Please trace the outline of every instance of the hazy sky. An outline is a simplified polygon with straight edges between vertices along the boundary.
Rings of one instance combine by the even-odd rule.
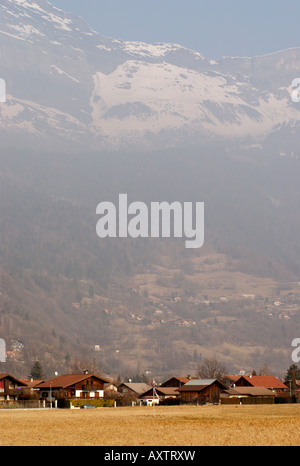
[[[300,46],[300,0],[154,0],[49,0],[52,4],[61,9],[81,16],[99,33],[118,39],[143,41],[148,42],[168,42],[177,43],[198,51],[210,58],[217,58],[228,55],[241,56],[251,56],[269,53],[291,47]]]

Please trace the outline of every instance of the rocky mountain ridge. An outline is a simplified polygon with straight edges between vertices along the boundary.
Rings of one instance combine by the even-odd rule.
[[[3,0],[0,5],[1,73],[7,84],[7,105],[1,105],[1,132],[9,143],[16,133],[24,140],[58,141],[63,147],[67,142],[95,148],[124,149],[152,149],[188,143],[194,144],[214,140],[245,140],[257,143],[285,128],[292,132],[298,127],[300,119],[300,107],[291,100],[291,84],[300,72],[300,47],[268,55],[250,58],[225,57],[217,61],[206,58],[199,52],[187,49],[177,44],[150,44],[117,40],[103,36],[93,30],[82,19],[57,9],[46,0],[26,1]]]

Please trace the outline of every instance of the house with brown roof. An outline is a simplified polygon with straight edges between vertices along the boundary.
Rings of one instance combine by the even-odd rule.
[[[105,378],[94,374],[83,373],[85,374],[69,374],[61,375],[41,383],[35,386],[40,390],[41,398],[49,400],[62,398],[71,399],[95,399],[104,397],[104,385],[110,381]]]
[[[151,386],[145,383],[134,383],[128,382],[130,383],[123,382],[118,386],[118,390],[122,395],[134,398],[138,398],[145,392],[151,388]]]
[[[45,381],[43,380],[34,380],[33,378],[29,379],[23,379],[20,381],[26,385],[23,387],[18,387],[21,388],[21,392],[20,399],[39,399],[40,395],[40,392],[38,387],[37,386],[43,382]]]
[[[22,387],[26,387],[26,384],[20,380],[9,374],[5,373],[4,374],[0,374],[0,400],[17,400],[21,393],[21,389]]]
[[[158,404],[162,402],[168,404],[172,404],[180,400],[180,394],[176,387],[164,387],[160,386],[155,388],[153,391],[153,387],[141,395],[138,399],[148,405],[152,405],[153,403]]]
[[[235,383],[235,387],[245,387],[249,386],[256,387],[263,387],[268,389],[272,391],[277,394],[289,391],[288,390],[288,387],[275,376],[240,376]]]
[[[183,403],[189,403],[205,405],[205,404],[210,403],[219,404],[221,391],[227,389],[227,388],[222,382],[217,379],[191,379],[185,384],[177,389],[180,394],[180,401]]]
[[[234,398],[257,397],[262,398],[260,397],[274,398],[276,395],[273,391],[267,388],[258,386],[254,387],[255,386],[242,386],[234,388],[229,388],[221,392],[221,398]]]
[[[160,387],[180,387],[188,382],[191,378],[190,376],[184,377],[177,377],[175,376],[160,384]]]

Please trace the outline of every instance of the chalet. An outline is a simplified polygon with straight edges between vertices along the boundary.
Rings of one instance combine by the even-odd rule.
[[[271,390],[277,394],[289,391],[288,390],[288,387],[275,376],[240,376],[235,383],[235,387],[249,386],[256,387],[264,387]]]
[[[16,379],[14,376],[4,373],[6,374],[0,374],[0,400],[17,400],[21,393],[21,389],[22,387],[26,387],[26,384],[20,380]]]
[[[20,399],[26,399],[39,398],[40,394],[40,390],[37,386],[43,382],[45,381],[43,380],[34,380],[32,377],[30,380],[26,379],[20,381],[26,385],[23,387],[18,387],[22,389],[21,390]]]
[[[221,391],[227,388],[223,383],[216,379],[192,379],[182,386],[178,388],[180,395],[180,401],[183,403],[203,404],[212,403],[217,404],[220,400],[220,395]]]
[[[176,387],[165,387],[159,386],[161,387],[155,387],[155,391],[151,388],[140,396],[139,399],[140,400],[144,402],[148,405],[154,404],[152,403],[158,404],[162,401],[165,402],[170,401],[168,402],[173,402],[180,399],[180,394]]]
[[[123,396],[118,390],[118,388],[116,384],[112,382],[104,384],[104,398],[121,402],[123,398]]]
[[[109,382],[104,384],[104,390],[112,391],[116,391],[117,393],[118,389],[118,388],[116,384],[112,382]]]
[[[188,382],[191,378],[190,376],[184,377],[177,377],[175,376],[160,384],[160,387],[180,387]]]
[[[76,399],[92,399],[103,398],[104,394],[104,385],[110,381],[94,374],[83,373],[85,374],[69,374],[61,375],[41,383],[36,386],[40,391],[41,398],[50,400],[59,398]]]
[[[148,384],[144,383],[123,383],[118,386],[118,390],[121,394],[136,398],[139,398],[140,396],[151,388]]]

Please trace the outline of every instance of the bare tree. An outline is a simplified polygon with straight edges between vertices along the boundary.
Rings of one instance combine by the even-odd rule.
[[[101,374],[101,369],[97,363],[96,362],[94,358],[90,360],[79,360],[77,359],[73,360],[71,364],[70,363],[70,368],[73,373],[81,373],[86,372],[90,374]]]
[[[268,366],[266,365],[268,364],[264,364],[260,370],[259,374],[262,376],[266,376],[270,375],[270,370]]]
[[[202,363],[199,365],[196,373],[197,377],[204,379],[219,379],[225,376],[227,372],[225,365],[221,362],[217,361],[218,360],[211,358],[213,359],[204,359]]]

